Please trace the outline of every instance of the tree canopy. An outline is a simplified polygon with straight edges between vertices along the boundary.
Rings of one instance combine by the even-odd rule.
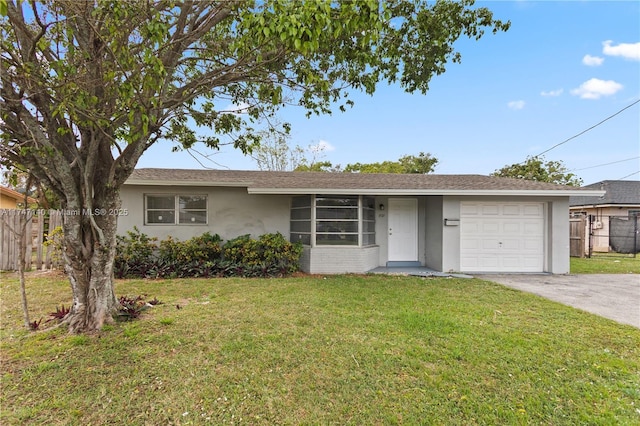
[[[494,176],[507,177],[544,182],[554,183],[563,185],[578,186],[582,185],[582,179],[571,173],[568,170],[562,161],[545,161],[544,156],[528,156],[525,162],[509,165],[497,170],[490,175]]]
[[[435,166],[439,161],[428,153],[420,152],[418,156],[410,155],[406,155],[395,161],[387,161],[372,163],[360,163],[348,164],[344,169],[345,172],[371,173],[394,173],[417,174],[425,174],[433,172]]]
[[[325,0],[145,1],[98,0],[44,1],[0,0],[0,112],[0,161],[7,166],[19,166],[56,194],[64,210],[82,212],[118,212],[120,187],[131,174],[143,152],[160,139],[171,139],[187,149],[200,141],[213,148],[226,143],[244,151],[259,141],[256,122],[266,120],[286,104],[298,104],[310,114],[330,113],[334,104],[341,110],[350,105],[349,92],[355,90],[373,94],[378,82],[398,83],[405,91],[426,93],[432,77],[445,72],[445,64],[462,60],[453,43],[462,36],[479,39],[487,29],[495,32],[507,30],[510,24],[496,19],[487,7],[474,7],[474,1],[372,0],[336,1]],[[118,216],[107,214],[77,214],[64,216],[65,260],[75,300],[68,321],[71,331],[95,330],[110,320],[116,303],[111,276]]]

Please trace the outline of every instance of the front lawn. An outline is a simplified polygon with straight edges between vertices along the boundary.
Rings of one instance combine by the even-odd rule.
[[[63,328],[33,333],[22,329],[18,283],[13,274],[1,274],[2,305],[1,320],[2,389],[0,423],[7,425],[39,424],[62,425],[310,424],[637,424],[640,420],[640,330],[480,279],[427,279],[415,277],[364,276],[299,277],[283,279],[232,279],[130,280],[117,282],[117,295],[156,297],[165,303],[149,310],[134,322],[117,323],[95,336],[69,336]],[[69,285],[63,278],[31,273],[28,288],[34,318],[45,317],[62,303],[69,306]]]
[[[576,258],[572,257],[570,261],[570,268],[571,274],[627,274],[629,273],[640,274],[640,255],[635,256],[615,253],[594,253],[591,258]]]

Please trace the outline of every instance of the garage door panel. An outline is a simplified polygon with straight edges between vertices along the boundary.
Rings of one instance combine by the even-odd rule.
[[[493,238],[493,239],[486,238],[482,240],[481,241],[481,246],[483,250],[498,250],[500,241],[497,239]]]
[[[516,270],[520,267],[521,262],[521,258],[518,256],[503,256],[501,260],[502,260],[502,269],[509,268],[507,269]]]
[[[499,249],[503,251],[511,250],[516,251],[520,249],[521,247],[521,240],[512,238],[504,238],[499,241],[499,243],[503,243],[498,245]]]
[[[482,233],[485,234],[494,235],[499,232],[500,226],[500,224],[496,221],[483,221],[481,227]]]
[[[461,228],[461,232],[465,232],[466,234],[470,234],[479,233],[480,229],[480,223],[476,221],[471,222],[471,221],[467,223],[462,223],[460,224]]]
[[[461,215],[460,265],[462,271],[491,272],[542,272],[544,267],[544,203],[526,203],[506,202],[502,203],[484,202],[463,202],[460,207]]]
[[[483,269],[490,268],[495,268],[499,266],[498,259],[494,256],[490,256],[486,255],[484,256],[480,256],[479,259],[478,266]]]
[[[540,238],[526,238],[522,240],[522,248],[527,251],[534,251],[538,252],[543,245],[543,240]]]
[[[538,272],[535,269],[539,267],[539,260],[538,256],[532,255],[530,256],[523,256],[522,259],[524,266],[528,269],[534,272]]]
[[[523,215],[526,216],[543,216],[544,211],[543,208],[542,204],[536,204],[527,204],[523,205]]]
[[[481,246],[481,240],[479,239],[473,239],[469,238],[461,242],[461,249],[464,250],[479,250]]]
[[[460,209],[461,215],[467,216],[471,216],[478,215],[479,213],[479,206],[476,204],[463,204],[465,205],[461,205]]]
[[[486,216],[497,215],[499,212],[499,206],[496,204],[481,204],[481,205],[480,209],[478,209],[481,215]]]
[[[520,235],[522,232],[522,224],[518,222],[507,222],[503,224],[502,229],[502,233],[505,234],[513,234]]]
[[[521,214],[521,209],[520,205],[504,205],[502,210],[502,214],[506,216],[520,216]]]
[[[543,225],[543,221],[538,221],[530,222],[532,221],[527,221],[522,224],[523,226],[523,233],[525,234],[534,235],[538,234]]]

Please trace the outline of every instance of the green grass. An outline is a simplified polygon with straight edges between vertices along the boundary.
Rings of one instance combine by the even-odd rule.
[[[572,274],[624,274],[631,273],[640,274],[640,255],[633,257],[630,255],[611,253],[596,253],[590,258],[576,258],[572,257],[570,261],[570,270]]]
[[[156,296],[165,303],[144,312],[139,320],[110,326],[97,336],[71,336],[62,328],[30,334],[21,325],[18,283],[12,274],[3,274],[1,331],[2,383],[0,422],[4,425],[43,424],[53,425],[120,424],[134,425],[241,424],[556,424],[638,424],[640,416],[640,330],[482,280],[426,279],[415,277],[362,276],[302,277],[283,279],[221,279],[215,280],[117,281],[117,294]],[[61,303],[69,304],[69,285],[64,279],[30,274],[28,289],[34,317],[45,316]]]

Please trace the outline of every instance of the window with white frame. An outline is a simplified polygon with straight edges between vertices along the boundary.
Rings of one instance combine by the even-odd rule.
[[[300,242],[305,245],[311,245],[311,221],[312,197],[308,195],[302,196],[293,197],[291,205],[290,220],[290,238],[291,242]]]
[[[374,197],[341,195],[317,195],[293,197],[291,209],[290,236],[292,242],[301,242],[306,245],[326,246],[330,245],[351,246],[366,246],[375,244],[375,201]]]
[[[145,194],[145,224],[207,224],[207,195],[188,195],[166,194]]]

